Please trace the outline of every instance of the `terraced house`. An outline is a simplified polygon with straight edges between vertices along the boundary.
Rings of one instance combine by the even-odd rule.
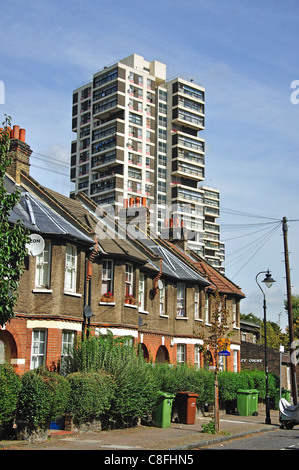
[[[18,301],[15,310],[15,317],[0,330],[0,361],[6,360],[13,365],[19,374],[42,365],[52,369],[63,371],[66,356],[70,353],[75,337],[84,334],[105,334],[109,331],[116,336],[127,336],[134,345],[141,344],[145,359],[155,362],[186,362],[201,367],[213,367],[213,356],[206,363],[199,347],[203,344],[203,330],[208,332],[211,326],[211,305],[209,295],[217,289],[226,296],[230,308],[234,334],[231,338],[231,355],[223,360],[222,367],[231,370],[240,370],[240,335],[239,322],[240,302],[244,296],[239,288],[213,267],[198,254],[187,251],[185,246],[170,233],[168,240],[151,236],[137,228],[139,236],[133,236],[134,232],[126,231],[118,221],[106,215],[88,195],[81,193],[69,198],[39,184],[29,173],[30,148],[16,125],[11,134],[11,150],[13,154],[13,162],[6,175],[6,185],[8,192],[18,185],[21,193],[21,200],[10,215],[11,224],[19,218],[32,234],[40,235],[44,242],[44,248],[34,256],[28,255],[25,271],[21,279]],[[134,199],[130,207],[140,208],[139,200]],[[125,219],[128,210],[124,207]]]

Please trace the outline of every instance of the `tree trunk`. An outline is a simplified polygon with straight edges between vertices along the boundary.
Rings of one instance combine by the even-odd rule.
[[[214,412],[215,428],[215,432],[218,433],[219,433],[220,428],[219,415],[219,399],[218,384],[217,369],[215,372],[215,378],[214,387],[215,395]]]

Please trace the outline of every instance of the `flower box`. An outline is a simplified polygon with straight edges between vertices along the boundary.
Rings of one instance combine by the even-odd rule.
[[[101,298],[101,302],[106,302],[111,303],[109,302],[114,302],[114,297],[112,293],[110,292],[106,292],[108,293],[103,294]]]
[[[128,304],[134,305],[135,303],[135,299],[133,295],[128,295],[130,296],[126,296],[125,299],[125,303]]]

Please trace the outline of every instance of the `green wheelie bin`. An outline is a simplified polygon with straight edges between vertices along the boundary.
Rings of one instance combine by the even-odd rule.
[[[175,395],[167,392],[160,392],[160,395],[158,399],[158,403],[153,415],[154,426],[161,428],[170,428],[172,410],[172,406]]]
[[[253,389],[238,389],[237,392],[237,408],[239,415],[244,416],[250,416],[255,415],[255,417],[258,413],[257,411],[258,403],[258,391]]]

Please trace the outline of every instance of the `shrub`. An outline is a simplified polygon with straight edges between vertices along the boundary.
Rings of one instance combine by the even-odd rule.
[[[51,413],[51,421],[59,418],[65,413],[67,405],[69,399],[70,389],[69,382],[63,376],[58,374],[54,372],[50,372],[43,368],[40,368],[35,371],[41,379],[48,385],[49,392],[52,396]]]
[[[242,372],[238,373],[223,371],[218,374],[219,394],[222,402],[235,400],[237,397],[237,389],[254,389],[254,382],[249,374],[244,373]]]
[[[16,374],[11,366],[2,364],[0,366],[0,423],[5,423],[13,419],[17,408],[18,397],[21,387],[21,381],[20,377]]]
[[[65,411],[69,393],[69,387],[66,379],[53,372],[49,372],[43,369],[26,372],[21,379],[22,385],[19,396],[17,415],[17,419],[26,423],[29,429],[35,429],[40,428],[47,429],[51,421],[61,416]]]
[[[213,420],[211,420],[207,423],[203,423],[202,426],[202,431],[203,433],[214,434],[216,433],[215,425],[215,421]]]
[[[257,389],[259,393],[259,398],[264,400],[266,396],[266,377],[264,372],[255,369],[255,370],[243,372],[251,378],[253,384],[252,388]],[[275,398],[276,392],[276,388],[279,387],[279,380],[276,376],[272,374],[268,374],[268,389],[269,397]]]
[[[156,379],[160,390],[176,394],[181,391],[187,391],[199,394],[198,401],[199,404],[204,404],[207,397],[206,378],[207,372],[201,369],[197,369],[186,364],[182,364],[171,366],[167,364],[156,364],[154,368]]]
[[[114,424],[122,427],[135,424],[138,418],[146,420],[155,408],[157,403],[159,390],[152,366],[148,364],[141,358],[136,358],[136,360],[124,365],[114,376],[115,382],[115,395],[109,411],[109,420]]]
[[[111,400],[114,392],[114,386],[111,376],[104,373],[88,372],[76,372],[67,377],[70,387],[70,393],[67,411],[72,414],[74,422],[79,425],[92,421],[101,417],[110,407]]]
[[[158,394],[158,389],[151,365],[147,364],[143,357],[131,343],[130,338],[124,337],[114,338],[112,334],[107,335],[91,336],[83,341],[77,342],[74,349],[73,360],[73,371],[97,372],[105,372],[113,377],[114,393],[109,411],[106,415],[106,423],[121,426],[125,426],[135,422],[137,418],[147,417],[154,407],[157,401]]]
[[[210,405],[214,403],[214,383],[215,377],[214,373],[206,370],[202,370],[204,387],[203,395],[200,401],[201,405],[207,404]]]

